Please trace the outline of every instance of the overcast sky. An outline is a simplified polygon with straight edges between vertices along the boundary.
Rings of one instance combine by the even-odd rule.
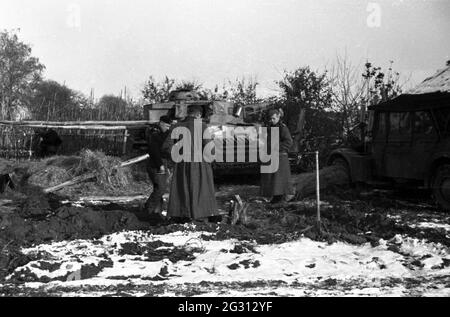
[[[368,59],[378,66],[387,67],[390,60],[394,60],[394,68],[406,76],[412,75],[410,84],[417,83],[443,66],[450,57],[450,0],[444,0],[187,0],[0,0],[0,29],[20,28],[19,38],[32,45],[33,52],[46,66],[45,77],[56,80],[86,94],[94,87],[96,99],[105,94],[119,94],[125,85],[137,98],[144,82],[151,74],[159,80],[165,75],[182,80],[196,80],[210,88],[229,79],[245,76],[255,76],[261,84],[260,93],[267,94],[275,87],[274,81],[280,79],[283,71],[307,65],[320,70],[332,64],[336,53],[342,53],[346,50],[353,63],[362,65]]]

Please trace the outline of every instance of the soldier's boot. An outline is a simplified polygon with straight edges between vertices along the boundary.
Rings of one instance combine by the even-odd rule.
[[[162,194],[159,190],[155,190],[150,196],[147,200],[144,206],[145,210],[148,214],[161,213],[162,209]]]

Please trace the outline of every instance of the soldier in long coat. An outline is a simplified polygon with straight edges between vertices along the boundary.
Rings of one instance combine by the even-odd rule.
[[[167,216],[171,218],[185,219],[187,218],[195,220],[209,218],[210,221],[218,220],[219,216],[215,195],[213,171],[210,163],[204,161],[203,154],[203,148],[210,140],[201,139],[200,144],[200,150],[193,147],[195,134],[194,129],[195,120],[201,120],[203,111],[201,107],[197,106],[191,106],[188,110],[188,116],[186,119],[174,126],[174,129],[181,127],[187,128],[190,132],[191,136],[191,156],[189,161],[175,162],[173,176],[170,188],[170,192]],[[173,146],[173,144],[180,140],[172,140],[170,136],[166,141],[164,147],[166,151]],[[201,162],[194,162],[194,150],[201,151]],[[201,124],[201,136],[207,127],[203,121]]]
[[[285,124],[281,122],[281,113],[278,109],[269,110],[269,121],[268,138],[267,142],[270,150],[271,140],[272,136],[270,128],[279,128],[279,167],[277,171],[273,173],[261,173],[261,196],[272,198],[271,203],[276,203],[280,202],[285,198],[293,193],[292,187],[290,181],[291,176],[290,167],[288,156],[289,149],[292,147],[293,141],[289,130]]]

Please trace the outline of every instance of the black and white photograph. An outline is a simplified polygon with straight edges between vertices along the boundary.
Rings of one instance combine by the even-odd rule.
[[[146,297],[176,300],[170,304],[170,312],[274,312],[281,308],[280,298],[331,297],[450,297],[450,0],[0,0],[0,297]]]

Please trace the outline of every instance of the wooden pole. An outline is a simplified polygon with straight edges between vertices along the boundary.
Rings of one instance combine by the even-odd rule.
[[[317,205],[317,221],[320,229],[321,218],[320,211],[320,183],[319,170],[319,151],[316,151],[316,187]]]
[[[89,174],[84,174],[74,178],[74,179],[52,187],[44,189],[44,193],[48,193],[56,191],[65,187],[68,186],[76,184],[92,178],[96,177],[97,173],[87,173]]]
[[[145,155],[131,159],[127,161],[121,163],[120,166],[120,167],[124,167],[140,162],[145,160],[150,157],[149,154],[147,154]]]
[[[123,203],[135,201],[140,200],[144,200],[148,199],[148,195],[138,195],[136,196],[120,196],[116,197],[104,196],[98,196],[80,197],[75,200],[70,200],[72,201],[89,203],[89,202],[93,203],[98,202],[105,202],[112,203],[114,202],[119,203]]]

